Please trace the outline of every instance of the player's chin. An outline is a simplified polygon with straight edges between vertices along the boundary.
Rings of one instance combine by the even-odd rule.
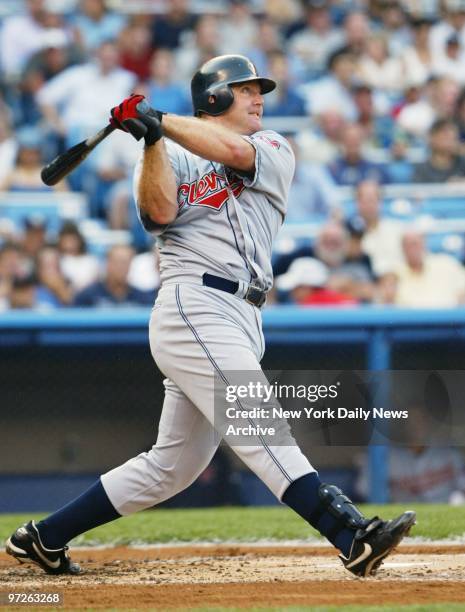
[[[260,117],[256,115],[249,115],[249,119],[248,123],[249,127],[249,132],[250,134],[258,131],[262,129],[262,122],[261,117]]]

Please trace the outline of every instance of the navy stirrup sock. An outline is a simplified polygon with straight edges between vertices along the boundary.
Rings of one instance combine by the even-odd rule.
[[[99,478],[99,480],[82,494],[62,508],[36,524],[42,543],[46,548],[53,549],[61,548],[76,536],[98,526],[114,520],[121,516],[112,505]]]
[[[316,522],[312,520],[312,516],[316,510],[320,507],[321,502],[318,491],[321,484],[318,474],[314,472],[303,476],[292,483],[285,492],[281,500],[296,512],[340,550],[345,557],[349,556],[351,547],[355,534],[355,530],[348,528],[343,528],[333,537],[331,534],[333,533],[338,521],[330,512],[325,511]]]

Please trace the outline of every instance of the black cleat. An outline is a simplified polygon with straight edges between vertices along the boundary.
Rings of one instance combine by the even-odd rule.
[[[409,532],[411,528],[416,522],[416,514],[412,511],[407,511],[395,519],[387,521],[383,521],[376,517],[367,522],[366,526],[357,530],[354,538],[349,557],[340,556],[345,568],[357,576],[365,577],[374,575],[383,561]]]
[[[48,549],[43,546],[41,542],[39,533],[33,520],[17,529],[13,535],[6,542],[6,552],[17,559],[21,563],[26,563],[33,562],[39,565],[46,573],[55,575],[62,574],[78,574],[82,571],[79,565],[71,562],[71,560],[67,554],[68,547],[57,549]]]

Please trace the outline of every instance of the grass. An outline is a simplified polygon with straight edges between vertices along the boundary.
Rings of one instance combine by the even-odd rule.
[[[140,513],[127,517],[90,531],[74,540],[74,544],[103,544],[158,543],[208,541],[219,542],[223,541],[292,540],[301,540],[320,536],[307,523],[286,507],[252,508],[228,508],[184,509],[171,510],[159,509]],[[428,505],[414,504],[418,516],[417,523],[410,535],[435,540],[439,539],[465,537],[465,513],[462,508],[442,505]],[[39,519],[42,515],[0,514],[0,542],[9,536],[19,524],[31,518]],[[392,518],[407,508],[395,504],[385,506],[360,506],[367,516],[379,515],[385,518]]]

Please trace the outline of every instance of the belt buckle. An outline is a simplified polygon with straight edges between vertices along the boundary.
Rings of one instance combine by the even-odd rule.
[[[262,307],[266,300],[266,293],[255,286],[249,285],[246,293],[244,299],[250,304],[260,308]]]

